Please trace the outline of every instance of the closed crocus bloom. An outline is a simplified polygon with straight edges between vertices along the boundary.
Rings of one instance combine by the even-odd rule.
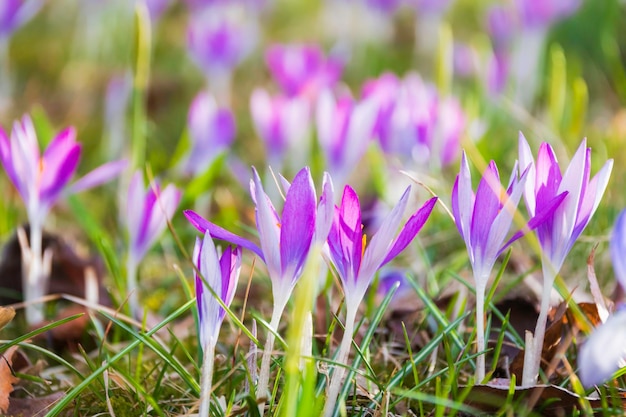
[[[213,368],[214,352],[222,322],[225,316],[226,312],[215,297],[219,297],[224,304],[229,307],[234,297],[241,268],[241,248],[228,246],[220,257],[208,231],[201,241],[198,237],[194,248],[193,259],[196,267],[195,276],[196,301],[197,307],[200,345],[203,353],[203,360],[201,380],[201,399],[199,416],[209,416],[209,411]]]
[[[197,238],[194,250],[193,259],[196,265],[195,280],[196,297],[201,347],[216,343],[221,325],[226,313],[224,309],[215,299],[209,288],[219,297],[226,306],[230,306],[234,297],[241,268],[241,248],[228,246],[220,257],[209,233],[205,233],[203,240]]]
[[[543,290],[541,308],[531,348],[527,348],[524,364],[523,385],[531,385],[536,382],[539,370],[550,295],[555,278],[571,248],[586,226],[595,211],[606,188],[614,161],[608,160],[594,177],[590,179],[591,149],[586,147],[586,139],[582,141],[577,151],[572,158],[563,175],[551,145],[545,142],[541,144],[536,161],[524,136],[520,132],[519,143],[520,164],[528,170],[528,180],[525,185],[524,195],[528,212],[533,215],[544,210],[557,195],[565,195],[563,201],[535,231],[542,249]]]
[[[269,165],[280,171],[282,166],[285,154],[289,151],[294,166],[302,166],[305,162],[304,160],[308,154],[308,136],[310,132],[310,108],[308,103],[305,99],[297,97],[290,98],[280,95],[272,96],[264,89],[256,88],[250,99],[250,108],[255,129],[260,138],[264,141]]]
[[[321,93],[317,104],[316,115],[317,137],[325,156],[327,169],[337,184],[344,184],[368,148],[376,121],[377,107],[375,101],[371,99],[366,99],[356,102],[352,97],[346,96],[336,99],[328,89]]]
[[[235,137],[235,118],[229,109],[219,107],[214,97],[206,92],[201,92],[194,99],[190,107],[187,122],[191,144],[191,148],[184,164],[184,172],[195,176],[207,170],[218,155],[228,149]]]
[[[266,62],[274,79],[278,83],[285,94],[290,97],[298,95],[302,95],[314,99],[321,90],[334,87],[341,75],[344,63],[335,57],[326,57],[319,46],[312,44],[292,44],[290,45],[272,45],[267,51],[265,56]]]
[[[154,184],[145,189],[143,182],[143,175],[139,171],[134,174],[129,187],[127,201],[126,214],[129,242],[127,265],[127,284],[129,296],[129,301],[132,314],[140,316],[137,293],[137,267],[147,252],[163,232],[169,219],[171,219],[180,201],[181,193],[174,185],[170,184],[162,190],[158,184]]]

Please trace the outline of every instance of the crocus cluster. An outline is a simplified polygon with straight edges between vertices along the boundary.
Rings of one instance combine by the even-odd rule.
[[[426,221],[435,206],[437,198],[432,198],[413,214],[398,232],[409,198],[409,188],[389,214],[368,243],[361,221],[361,210],[357,194],[349,185],[345,187],[340,208],[333,205],[333,189],[329,174],[324,175],[321,198],[318,203],[309,168],[303,168],[295,177],[291,184],[282,178],[282,186],[286,194],[282,215],[278,214],[263,188],[260,178],[254,169],[251,184],[251,194],[256,206],[256,220],[261,246],[257,245],[206,220],[193,211],[185,211],[185,215],[192,224],[203,233],[210,233],[214,238],[228,241],[252,251],[265,262],[272,285],[274,306],[257,389],[257,397],[264,398],[267,394],[270,361],[274,338],[281,316],[294,287],[301,274],[312,245],[327,243],[327,255],[341,280],[345,296],[347,311],[344,338],[339,349],[338,361],[345,364],[348,355],[358,307],[367,289],[379,268],[388,263],[409,245]],[[333,410],[344,368],[338,367],[333,374],[329,390],[326,415]]]
[[[50,266],[44,267],[42,253],[42,233],[46,218],[51,208],[61,197],[64,191],[70,193],[82,191],[101,184],[118,175],[126,166],[126,161],[118,161],[105,164],[95,169],[73,184],[68,185],[78,166],[81,153],[81,146],[76,140],[76,131],[72,126],[55,135],[42,156],[40,152],[38,140],[34,125],[30,117],[25,115],[21,121],[15,121],[10,137],[0,128],[0,160],[8,176],[18,191],[26,206],[30,229],[30,248],[25,248],[22,283],[26,301],[37,299],[46,293]],[[41,305],[28,305],[26,312],[28,324],[40,322],[43,318]]]
[[[449,165],[459,157],[461,136],[465,127],[465,116],[457,98],[441,96],[433,85],[427,84],[415,73],[408,74],[404,79],[400,80],[393,74],[387,73],[366,83],[363,90],[363,96],[374,100],[378,107],[378,113],[375,133],[384,152],[400,160],[405,165],[417,163],[421,167],[438,168]]]

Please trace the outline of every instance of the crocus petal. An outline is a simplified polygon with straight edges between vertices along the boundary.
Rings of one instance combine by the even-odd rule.
[[[43,159],[44,168],[41,173],[40,194],[41,201],[51,205],[58,197],[61,191],[66,185],[74,174],[79,162],[81,151],[80,145],[76,144],[68,149],[68,153],[61,155],[54,155],[55,159]]]
[[[119,175],[128,165],[128,161],[124,160],[119,160],[106,163],[91,171],[80,179],[72,184],[68,189],[68,193],[76,193],[95,187],[104,183]]]
[[[429,217],[438,200],[438,197],[433,197],[424,204],[407,222],[394,242],[393,246],[383,261],[382,265],[387,263],[398,255],[402,251],[406,248],[419,232]]]
[[[332,225],[335,210],[334,207],[334,189],[331,177],[326,171],[323,177],[322,191],[317,209],[316,220],[316,229],[314,239],[317,243],[322,243],[326,241]]]
[[[618,282],[624,290],[626,287],[626,210],[623,210],[618,217],[615,223],[611,237],[610,244],[610,252],[614,271]]]
[[[220,264],[222,280],[222,288],[221,295],[222,299],[227,306],[230,306],[234,297],[241,268],[241,248],[237,246],[233,248],[229,245],[224,252],[220,260]],[[225,316],[225,311],[221,308],[221,318]]]
[[[295,177],[287,193],[282,215],[282,224],[280,230],[280,258],[282,277],[295,282],[306,259],[315,230],[316,204],[316,199],[314,185],[308,168],[304,168]]]
[[[500,181],[498,172],[495,163],[491,161],[483,175],[477,189],[471,223],[471,242],[475,251],[481,254],[482,259],[489,243],[489,233],[493,223],[501,207],[500,196],[502,187]]]
[[[277,217],[275,211],[263,189],[261,181],[256,169],[253,168],[253,189],[255,197],[256,207],[256,215],[257,227],[262,250],[265,257],[265,262],[267,266],[269,275],[274,278],[281,276],[280,243],[280,229],[281,225],[277,223]]]
[[[585,193],[580,205],[578,215],[574,229],[572,233],[572,244],[582,232],[595,212],[606,189],[613,165],[613,159],[607,161],[601,169],[588,184],[585,190]]]
[[[364,291],[369,285],[377,269],[379,269],[385,259],[391,248],[407,204],[410,191],[410,187],[407,187],[401,198],[391,212],[386,216],[377,232],[373,235],[369,243],[364,252],[361,267],[358,273],[356,285]]]
[[[361,262],[363,247],[361,212],[360,204],[357,193],[350,186],[345,185],[338,220],[338,227],[339,239],[343,256],[347,261],[352,273],[351,276],[354,280],[357,277]]]
[[[594,331],[580,349],[578,357],[579,373],[580,379],[584,386],[588,388],[595,385],[598,385],[607,380],[618,370],[625,365],[626,353],[626,310],[622,309],[608,318],[606,322]]]
[[[519,162],[521,170],[526,170],[528,167],[528,177],[524,187],[525,188],[524,195],[527,209],[531,217],[535,215],[536,202],[535,197],[536,171],[534,160],[530,147],[522,132],[519,132]]]
[[[263,253],[257,245],[246,239],[232,233],[210,222],[192,210],[184,210],[183,213],[188,220],[196,229],[202,233],[206,233],[208,231],[214,238],[226,241],[242,247],[251,251],[261,258],[265,263]]]
[[[203,286],[208,285],[218,296],[221,295],[222,279],[220,265],[216,248],[210,235],[206,233],[203,239],[201,249],[197,261],[201,275],[200,282]],[[204,322],[200,324],[201,340],[205,341],[212,340],[216,340],[219,332],[219,312],[221,308],[208,290],[203,288],[201,303],[198,307],[202,312]]]

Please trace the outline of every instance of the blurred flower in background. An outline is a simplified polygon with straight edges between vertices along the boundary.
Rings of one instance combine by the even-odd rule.
[[[439,169],[450,164],[456,160],[460,152],[460,140],[466,124],[464,113],[458,100],[453,97],[441,97],[435,86],[424,82],[419,75],[412,73],[407,75],[401,81],[393,73],[386,73],[377,79],[371,80],[364,85],[363,96],[375,100],[378,105],[378,116],[375,128],[382,150],[388,155],[400,159],[402,166],[418,164],[418,166]]]
[[[377,105],[375,101],[367,98],[358,101],[346,94],[336,98],[331,91],[325,90],[321,94],[317,103],[316,114],[317,138],[325,157],[326,169],[331,175],[337,187],[343,187],[347,182],[349,177],[367,150],[371,140],[376,122]]]
[[[189,54],[194,62],[202,71],[207,79],[210,89],[215,93],[219,105],[230,105],[230,91],[232,74],[234,70],[252,51],[256,44],[258,33],[257,23],[255,19],[244,6],[233,2],[227,4],[216,3],[195,12],[190,16],[187,32],[187,42]]]
[[[291,44],[283,45],[277,44],[269,47],[265,55],[267,65],[275,81],[288,97],[299,95],[307,97],[314,101],[320,91],[326,88],[333,88],[341,76],[344,64],[341,60],[333,56],[325,57],[321,48],[313,44]]]
[[[271,96],[266,90],[257,87],[252,94],[250,100],[250,110],[257,135],[261,138],[265,145],[267,163],[274,169],[281,173],[285,161],[289,162],[290,168],[297,169],[306,164],[310,156],[309,136],[311,119],[309,102],[302,97],[294,97],[290,98],[282,95]]]
[[[235,139],[236,126],[233,113],[228,109],[219,107],[214,97],[208,93],[203,91],[197,94],[192,103],[189,110],[187,121],[191,147],[183,163],[183,171],[187,174],[194,176],[205,172],[211,165],[217,156],[228,149]]]

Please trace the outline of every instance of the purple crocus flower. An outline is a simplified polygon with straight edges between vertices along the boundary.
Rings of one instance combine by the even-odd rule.
[[[351,96],[346,96],[336,99],[330,91],[326,90],[321,94],[317,104],[316,115],[317,137],[326,158],[327,169],[337,184],[344,184],[366,151],[372,136],[376,120],[377,107],[375,101],[366,98],[356,103]]]
[[[42,250],[42,234],[46,216],[51,208],[62,195],[64,190],[69,193],[82,191],[101,184],[119,174],[126,166],[126,161],[117,161],[105,164],[95,169],[73,184],[67,186],[77,168],[81,152],[81,146],[76,140],[76,130],[71,126],[54,137],[43,154],[41,155],[34,126],[29,116],[25,115],[22,120],[15,122],[10,137],[0,127],[0,160],[7,174],[17,189],[25,204],[30,225],[30,248],[23,248],[24,253],[23,284],[25,302],[37,299],[46,293],[50,265],[44,265]],[[32,325],[43,320],[42,304],[28,305],[26,310],[27,321]]]
[[[547,221],[537,228],[537,235],[542,248],[542,257],[549,262],[556,273],[561,267],[567,254],[588,223],[591,217],[597,208],[608,183],[614,160],[608,160],[594,177],[590,179],[591,157],[591,148],[586,148],[586,138],[582,141],[565,172],[561,175],[561,170],[552,147],[547,143],[541,143],[536,162],[533,158],[530,148],[524,136],[520,132],[519,142],[520,166],[529,167],[528,181],[525,186],[524,195],[528,212],[532,216],[541,211],[556,195],[568,192],[567,196],[561,205],[555,210]]]
[[[288,150],[294,166],[302,166],[308,154],[307,138],[310,132],[310,106],[305,98],[295,97],[290,98],[280,95],[273,97],[266,91],[257,87],[252,94],[250,100],[250,108],[255,128],[259,137],[265,142],[268,162],[277,170],[281,169],[284,156]]]
[[[519,177],[515,166],[506,191],[502,188],[497,167],[492,160],[484,172],[475,194],[472,189],[471,175],[466,155],[462,153],[461,168],[453,187],[451,199],[452,210],[457,227],[465,242],[473,272],[476,288],[476,305],[477,349],[480,354],[485,348],[484,311],[484,296],[489,278],[497,257],[511,244],[523,235],[523,231],[516,233],[505,243],[505,239],[508,233],[526,182],[529,175],[528,169]],[[533,229],[546,220],[546,216],[561,202],[563,195],[555,196],[549,200],[550,204],[531,220],[525,229]],[[481,383],[485,375],[485,358],[482,354],[477,357],[476,383]]]
[[[220,328],[226,313],[224,309],[217,301],[215,296],[219,297],[226,306],[230,306],[234,297],[241,268],[241,248],[228,246],[220,258],[211,237],[207,231],[201,241],[198,237],[194,248],[193,259],[196,267],[195,276],[196,301],[197,307],[200,342],[203,354],[203,360],[201,381],[202,395],[200,406],[199,415],[209,415],[210,399],[212,380],[214,353],[219,334]]]
[[[127,261],[127,283],[130,307],[133,315],[140,317],[137,293],[137,267],[149,249],[164,230],[168,221],[173,215],[180,201],[181,193],[174,185],[170,184],[162,190],[158,184],[153,184],[146,190],[143,184],[143,174],[138,171],[133,175],[128,192],[126,211],[126,218],[129,240],[129,249]]]
[[[43,0],[3,0],[0,4],[0,39],[9,37],[12,33],[29,20],[39,11],[43,4]]]
[[[187,122],[191,144],[191,148],[184,164],[184,171],[189,174],[196,175],[206,171],[217,156],[229,148],[235,137],[235,118],[229,109],[219,107],[214,97],[206,92],[200,92],[194,99],[190,107]]]
[[[601,326],[594,330],[581,347],[578,355],[579,375],[582,383],[587,388],[594,385],[598,385],[607,380],[618,370],[626,365],[626,305],[621,301],[616,312],[610,316]],[[610,254],[618,285],[626,290],[626,210],[623,210],[616,220],[610,241]]]
[[[368,245],[361,221],[361,209],[357,194],[350,186],[346,184],[340,207],[335,208],[335,215],[328,239],[330,251],[330,260],[335,267],[344,287],[347,309],[355,312],[375,274],[378,270],[398,255],[414,238],[427,220],[437,201],[436,197],[430,199],[410,218],[397,234],[409,197],[410,187],[406,190],[397,204],[383,221],[379,229],[372,237]]]
[[[357,309],[377,271],[394,258],[409,245],[426,222],[437,201],[437,197],[431,198],[414,214],[397,233],[408,201],[410,186],[404,193],[397,204],[383,221],[380,227],[368,244],[361,220],[361,209],[357,193],[347,184],[344,189],[341,206],[336,208],[334,220],[328,238],[330,259],[341,280],[345,298],[346,310],[345,328],[336,361],[340,364],[346,364],[352,340]],[[325,416],[332,415],[338,392],[345,371],[345,367],[336,367],[332,374],[324,411]]]
[[[606,188],[612,168],[613,160],[608,160],[596,175],[590,180],[590,167],[591,149],[586,147],[586,138],[582,142],[563,175],[552,147],[546,142],[541,144],[536,162],[533,158],[529,144],[520,132],[519,143],[520,164],[529,170],[528,180],[525,186],[524,195],[527,209],[531,216],[545,209],[557,195],[566,194],[563,201],[535,231],[542,249],[543,289],[541,308],[531,346],[527,345],[522,384],[526,386],[534,384],[537,380],[541,358],[550,295],[556,275],[560,269],[568,252],[584,229],[595,211]]]
[[[0,128],[0,159],[9,177],[25,202],[30,223],[43,226],[44,220],[50,209],[63,194],[64,189],[71,193],[82,191],[104,183],[119,174],[126,167],[126,161],[116,161],[105,164],[87,174],[75,183],[68,185],[77,168],[81,152],[81,146],[76,140],[76,132],[73,127],[67,128],[54,137],[43,154],[40,154],[38,141],[34,126],[30,117],[26,115],[21,120],[15,122],[9,139],[4,130]]]
[[[267,50],[265,58],[272,75],[287,96],[303,95],[315,99],[320,91],[327,88],[332,88],[340,78],[343,67],[343,62],[333,57],[326,58],[318,45],[296,44],[292,45],[273,45]]]

